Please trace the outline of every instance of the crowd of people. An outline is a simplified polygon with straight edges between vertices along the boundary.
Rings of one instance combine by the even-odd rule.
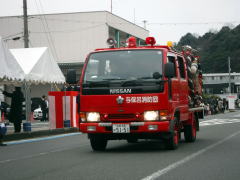
[[[224,113],[227,109],[228,111],[228,102],[224,97],[223,99],[219,97],[210,97],[212,98],[207,98],[203,99],[203,102],[201,104],[202,107],[204,107],[204,115],[210,115],[220,113]]]

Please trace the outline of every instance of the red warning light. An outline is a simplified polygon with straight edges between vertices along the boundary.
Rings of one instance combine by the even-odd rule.
[[[136,47],[136,38],[132,36],[133,37],[129,37],[127,40],[128,46],[129,48],[133,48]]]
[[[145,41],[147,43],[145,44],[150,44],[152,46],[156,44],[156,41],[154,37],[147,37]]]

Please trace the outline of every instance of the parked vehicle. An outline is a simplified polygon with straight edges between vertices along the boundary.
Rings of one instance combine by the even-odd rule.
[[[32,98],[31,99],[31,109],[32,113],[34,110],[39,108],[42,100],[41,99],[40,97],[34,97]]]
[[[42,118],[42,111],[40,107],[36,109],[33,111],[33,118],[36,120],[41,120]]]

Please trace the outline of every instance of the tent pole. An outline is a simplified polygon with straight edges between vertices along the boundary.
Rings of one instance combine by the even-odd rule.
[[[27,131],[31,131],[31,122],[30,117],[31,117],[30,115],[31,111],[30,106],[31,108],[30,93],[30,84],[29,86],[25,80],[24,84],[25,94],[25,109],[26,123],[23,124],[24,129],[22,130]]]

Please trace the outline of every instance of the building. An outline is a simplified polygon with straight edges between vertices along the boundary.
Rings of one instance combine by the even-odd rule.
[[[107,48],[106,40],[110,37],[114,38],[117,42],[117,46],[121,46],[121,42],[125,42],[129,36],[135,36],[139,44],[144,43],[145,38],[149,35],[149,31],[107,11],[97,11],[95,12],[63,13],[59,14],[31,15],[28,18],[29,40],[29,47],[49,47],[58,63],[64,74],[66,75],[67,69],[77,69],[77,76],[80,77],[82,67],[86,57],[90,51],[92,51],[97,48]],[[0,17],[0,34],[7,44],[8,48],[24,48],[23,33],[23,16],[12,16],[10,17]],[[39,92],[39,87],[33,87],[32,96],[38,96],[44,93],[45,95],[49,89],[50,91],[50,86],[44,87],[42,93]]]
[[[234,73],[236,72],[230,74],[226,73],[221,73],[207,74],[203,74],[203,80],[204,88],[204,92],[210,94],[225,94],[230,92],[232,93],[239,94],[240,92],[240,73]],[[229,91],[229,79],[230,81],[231,87],[231,91]]]
[[[147,30],[113,14],[106,11],[100,11],[98,12],[91,12],[69,13],[56,14],[36,15],[32,15],[28,17],[29,41],[30,47],[39,47],[46,46],[50,47],[58,63],[63,64],[65,63],[70,64],[83,63],[88,53],[94,49],[107,47],[106,40],[110,37],[116,39],[118,46],[130,36],[135,36],[138,40],[139,44],[143,42],[149,33]],[[12,17],[0,17],[0,34],[7,43],[9,48],[20,48],[24,47],[23,38],[23,21],[22,17],[16,16]],[[11,40],[17,37],[21,37],[21,40]]]

